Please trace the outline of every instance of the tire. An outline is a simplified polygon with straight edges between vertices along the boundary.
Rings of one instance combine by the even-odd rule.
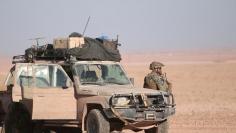
[[[6,116],[5,123],[4,121],[5,127],[5,133],[32,133],[32,128],[31,117],[27,110],[22,104],[18,103],[14,103],[10,105],[9,110],[9,111]]]
[[[146,129],[145,132],[146,133],[168,133],[168,120],[166,120],[164,121],[159,124],[158,123],[158,127],[155,127],[150,129]]]
[[[96,109],[92,109],[94,110],[91,110],[88,114],[86,121],[86,125],[87,133],[110,133],[110,124],[102,114],[100,110]]]

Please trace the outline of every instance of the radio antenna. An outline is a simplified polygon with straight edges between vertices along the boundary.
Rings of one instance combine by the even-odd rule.
[[[90,16],[89,16],[86,24],[83,32],[83,37],[84,35],[86,30],[89,22],[90,20]]]

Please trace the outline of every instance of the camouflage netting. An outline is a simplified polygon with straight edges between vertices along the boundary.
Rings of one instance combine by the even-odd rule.
[[[25,51],[25,55],[27,60],[31,60],[33,58],[39,58],[61,59],[65,59],[65,57],[73,56],[77,58],[79,60],[96,60],[111,61],[115,61],[119,62],[121,60],[121,56],[118,49],[117,50],[117,45],[120,45],[116,42],[118,41],[110,41],[98,39],[88,38],[90,37],[86,37],[84,38],[85,42],[85,45],[81,48],[61,49],[54,49],[52,44],[48,44],[43,46],[41,46],[38,48],[30,48]]]

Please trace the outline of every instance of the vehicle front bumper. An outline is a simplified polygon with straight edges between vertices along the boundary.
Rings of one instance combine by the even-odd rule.
[[[165,104],[163,104],[156,106],[151,104],[147,104],[147,106],[143,106],[136,104],[135,105],[119,107],[115,106],[111,106],[110,108],[106,109],[104,109],[105,114],[109,119],[114,118],[116,118],[124,122],[124,125],[134,127],[139,129],[143,129],[150,128],[150,126],[157,126],[159,122],[160,123],[166,120],[167,120],[168,117],[174,114],[175,114],[175,104],[173,94],[169,94],[167,95],[163,95],[163,97],[167,97]],[[146,100],[148,99],[143,98],[142,100]]]

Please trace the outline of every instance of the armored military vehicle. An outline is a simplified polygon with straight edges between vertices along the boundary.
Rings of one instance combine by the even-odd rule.
[[[49,50],[53,53],[59,52],[52,52],[53,48],[48,50],[48,44],[42,53],[38,47],[35,51],[32,48],[27,50],[26,55],[14,57],[13,61],[14,65],[11,69],[5,83],[5,87],[0,96],[1,104],[2,115],[4,127],[6,133],[18,133],[47,132],[44,127],[75,127],[80,128],[82,132],[93,133],[109,133],[113,131],[120,131],[124,129],[130,129],[136,131],[144,130],[147,133],[160,133],[163,123],[165,123],[168,117],[175,113],[175,105],[173,95],[166,92],[156,90],[141,88],[135,88],[131,81],[117,59],[119,60],[119,56],[113,56],[118,54],[117,51],[112,54],[108,52],[111,56],[107,58],[100,53],[94,54],[93,52],[98,52],[99,47],[106,51],[104,49],[105,45],[99,40],[89,38],[83,43],[91,46],[82,46],[88,48],[85,56],[79,52],[83,51],[81,46],[77,51],[80,55],[70,54],[74,52],[62,51],[64,59],[61,55],[56,57],[51,56]],[[90,49],[94,44],[98,51],[91,50],[92,54],[89,54]],[[108,42],[105,43],[110,46]]]

